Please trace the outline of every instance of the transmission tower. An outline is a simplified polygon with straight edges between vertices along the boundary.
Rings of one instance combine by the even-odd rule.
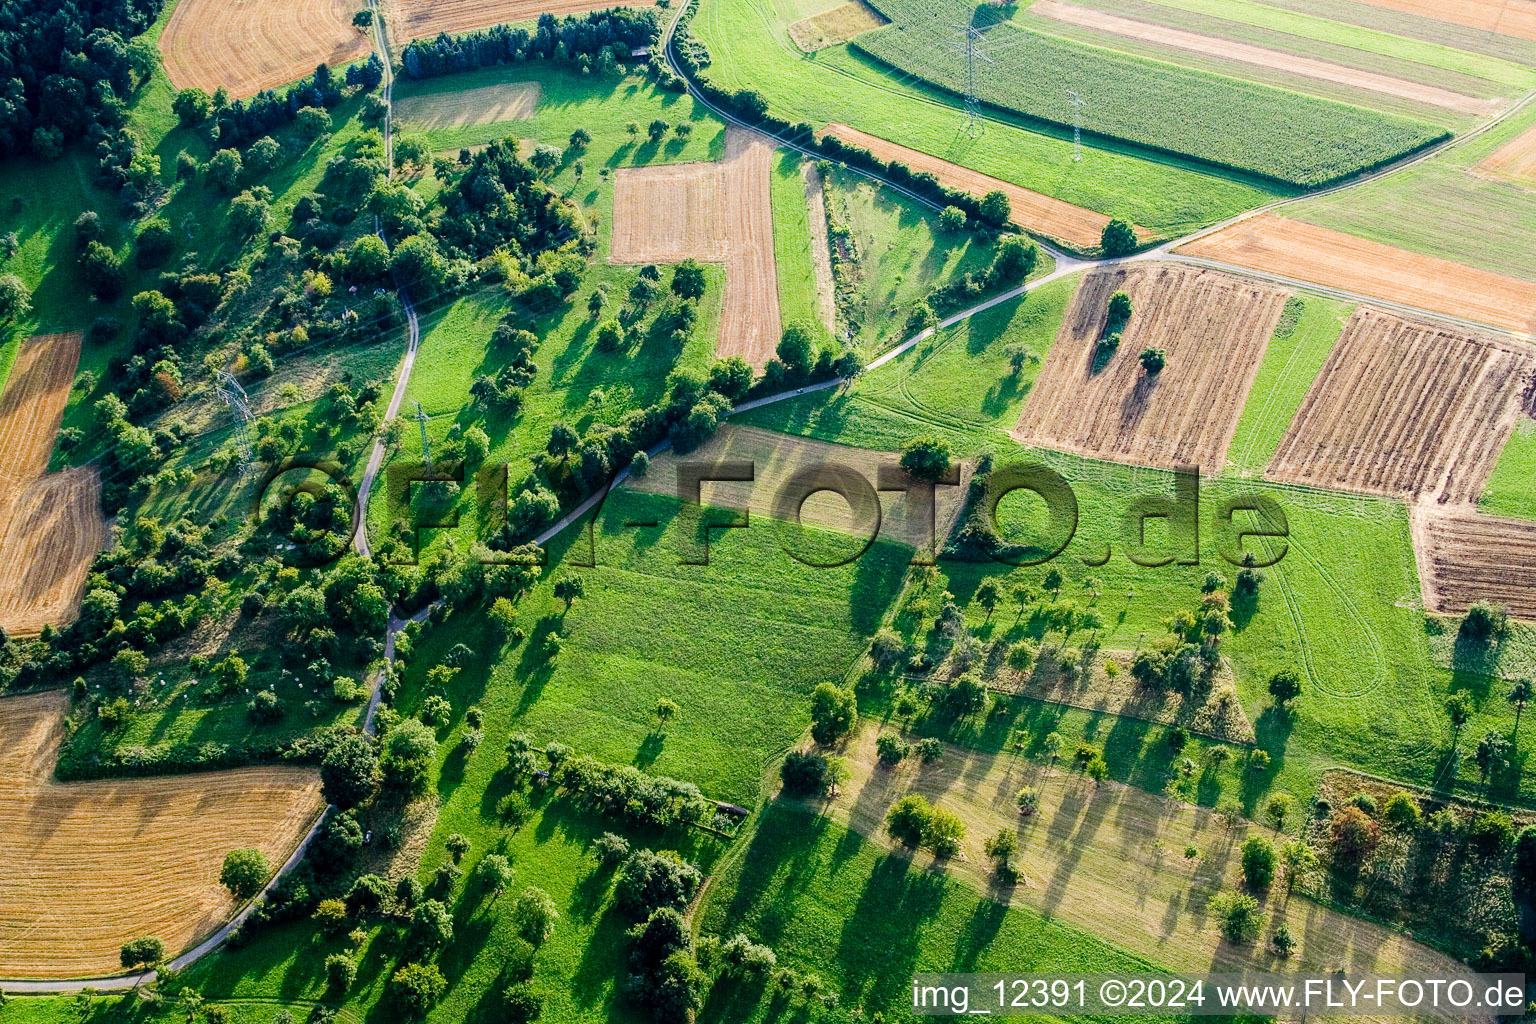
[[[418,422],[420,429],[423,452],[423,464],[428,467],[432,465],[431,460],[426,425],[429,418],[423,411],[419,401],[415,402],[417,411],[415,418]]]
[[[248,397],[239,383],[229,372],[220,370],[215,374],[215,391],[229,408],[235,424],[235,438],[240,459],[242,477],[255,471],[254,458],[250,439],[249,424],[254,417],[249,405]]]
[[[963,42],[950,43],[950,47],[965,54],[967,69],[967,84],[964,102],[965,119],[962,130],[969,138],[976,138],[984,129],[980,114],[980,105],[976,90],[976,65],[978,61],[992,63],[991,58],[980,48],[984,38],[981,30],[972,25],[955,25],[951,26],[962,34]]]
[[[1073,106],[1073,162],[1081,162],[1081,110],[1083,103],[1080,93],[1074,90],[1068,90],[1067,94]]]

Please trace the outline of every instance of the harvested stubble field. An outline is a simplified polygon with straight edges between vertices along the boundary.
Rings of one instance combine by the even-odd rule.
[[[395,101],[394,112],[396,119],[414,128],[429,130],[451,127],[529,119],[533,116],[541,96],[541,85],[535,81],[497,84],[454,92],[441,92],[405,97]]]
[[[949,745],[939,761],[923,766],[911,757],[892,770],[879,766],[874,742],[880,730],[866,727],[851,740],[845,753],[851,776],[825,809],[877,844],[891,846],[883,824],[887,809],[907,793],[919,793],[959,815],[968,825],[961,856],[944,861],[941,868],[956,879],[998,900],[1034,907],[1173,971],[1330,971],[1341,968],[1351,972],[1461,976],[1468,970],[1448,957],[1380,925],[1334,911],[1276,886],[1264,902],[1270,929],[1284,923],[1300,942],[1291,961],[1275,960],[1264,941],[1244,946],[1224,941],[1208,902],[1219,890],[1240,885],[1240,845],[1248,835],[1274,835],[1255,824],[1229,831],[1211,808],[1193,806],[1113,782],[1101,785],[1022,758],[986,754]],[[981,844],[1001,829],[1018,832],[1021,881],[1010,889],[998,887]],[[1014,798],[1023,786],[1037,788],[1038,812],[1021,819]],[[1201,852],[1193,861],[1179,855],[1189,845]],[[932,861],[926,851],[915,858],[925,865]]]
[[[616,6],[637,7],[653,5],[654,0],[384,0],[383,15],[392,46],[400,48],[411,40],[434,37],[443,32],[453,35],[502,24],[530,21],[545,13],[561,16]]]
[[[1167,468],[1198,464],[1206,474],[1220,471],[1251,385],[1284,307],[1286,292],[1283,288],[1212,271],[1166,263],[1097,270],[1084,278],[1011,436],[1020,442],[1118,462]],[[1117,350],[1095,373],[1096,351],[1106,326],[1108,299],[1118,289],[1130,293],[1134,311]],[[1154,377],[1142,369],[1138,354],[1149,346],[1166,351],[1166,367]]]
[[[780,337],[780,316],[770,191],[772,144],[761,135],[732,126],[727,129],[724,159],[718,163],[693,163],[641,168],[621,168],[614,173],[614,215],[610,259],[616,263],[668,263],[689,258],[725,262],[726,278],[718,356],[740,355],[759,368],[773,356]]]
[[[1466,508],[1447,509],[1420,503],[1411,510],[1412,533],[1426,611],[1461,616],[1476,601],[1485,600],[1508,606],[1513,616],[1536,621],[1536,521],[1483,515]]]
[[[1439,502],[1475,503],[1514,425],[1536,369],[1536,358],[1526,348],[1430,323],[1406,319],[1363,307],[1354,313],[1292,422],[1265,474],[1273,480],[1383,495],[1425,496]]]
[[[223,857],[232,847],[253,846],[263,851],[273,863],[282,863],[322,807],[317,773],[299,768],[252,768],[184,776],[69,784],[55,783],[51,774],[69,703],[66,694],[56,691],[0,700],[0,977],[76,977],[119,972],[118,951],[122,942],[151,933],[175,952],[221,923],[233,909],[231,898],[217,881]]]
[[[1284,71],[1304,77],[1478,116],[1488,116],[1498,111],[1502,105],[1500,100],[1470,96],[1437,86],[1287,52],[1103,12],[1056,0],[1040,0],[1028,9],[1033,15],[1174,49],[1230,60],[1266,69]]]
[[[1110,217],[1010,183],[858,130],[845,124],[832,122],[818,134],[835,136],[845,142],[867,149],[881,160],[903,162],[914,171],[931,173],[945,186],[980,197],[991,191],[1000,190],[1009,197],[1013,222],[1028,231],[1065,242],[1080,249],[1096,249]],[[1149,239],[1153,233],[1137,225],[1138,238]]]
[[[1431,19],[1449,22],[1489,32],[1536,41],[1536,3],[1531,0],[1363,0],[1367,3]]]
[[[1507,329],[1528,338],[1536,329],[1536,283],[1478,269],[1272,214],[1248,218],[1177,247],[1175,253],[1206,258],[1295,280]]]
[[[21,635],[36,634],[45,623],[59,624],[73,618],[91,560],[105,541],[105,525],[99,512],[99,485],[95,469],[85,468],[45,475],[80,354],[81,334],[73,333],[31,337],[21,346],[0,401],[0,522],[0,627]]]
[[[1495,150],[1472,168],[1473,172],[1484,177],[1508,181],[1530,188],[1536,188],[1536,127],[1532,127]]]
[[[703,483],[701,495],[704,504],[747,511],[751,516],[777,518],[776,500],[784,486],[799,471],[822,466],[848,467],[874,487],[881,467],[899,468],[896,454],[837,444],[727,423],[707,442],[683,456],[669,452],[655,459],[644,477],[630,477],[625,486],[671,497],[679,496],[677,477],[680,462],[751,461],[755,480]],[[929,527],[901,490],[880,493],[882,509],[878,538],[915,547],[927,542]],[[861,537],[869,536],[869,524],[857,523],[848,502],[828,490],[807,498],[800,511],[803,524]],[[934,532],[937,537],[947,536],[954,517],[958,514],[970,472],[970,464],[962,464],[960,486],[938,486],[935,491]]]
[[[828,46],[844,43],[863,32],[888,24],[888,20],[861,0],[854,0],[789,25],[787,31],[794,43],[804,52],[811,53]]]
[[[350,24],[358,5],[350,0],[179,0],[158,41],[167,75],[178,88],[199,87],[211,93],[222,85],[237,99],[286,84],[313,72],[318,64],[338,65],[365,57],[371,47],[368,36]]]

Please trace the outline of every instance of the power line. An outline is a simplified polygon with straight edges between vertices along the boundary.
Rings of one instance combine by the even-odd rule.
[[[971,138],[975,138],[985,129],[980,116],[980,103],[977,96],[976,83],[976,62],[992,63],[991,58],[979,47],[984,38],[981,31],[973,25],[953,25],[952,28],[960,32],[964,43],[950,43],[950,47],[965,54],[967,69],[967,86],[964,101],[965,120],[961,130]]]
[[[248,425],[254,417],[249,405],[248,396],[235,378],[226,371],[220,370],[215,373],[215,391],[228,407],[235,423],[235,437],[241,464],[241,475],[245,476],[254,472],[254,460]]]
[[[423,464],[428,467],[432,465],[430,454],[426,425],[429,418],[424,412],[419,401],[415,401],[417,413],[414,418],[419,422],[423,452]]]

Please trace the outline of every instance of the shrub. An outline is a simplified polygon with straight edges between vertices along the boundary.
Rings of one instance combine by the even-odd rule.
[[[964,229],[967,219],[965,211],[955,206],[946,206],[940,214],[938,221],[940,230],[949,233],[957,232]]]
[[[1275,848],[1268,839],[1259,836],[1255,836],[1246,840],[1242,847],[1242,866],[1245,880],[1250,889],[1261,891],[1267,890],[1273,882],[1276,860]]]
[[[1141,352],[1138,357],[1144,370],[1150,375],[1160,373],[1166,364],[1166,353],[1161,349],[1153,347],[1148,347]]]
[[[900,459],[901,467],[918,479],[933,482],[944,476],[950,470],[952,458],[950,446],[947,441],[937,436],[925,435],[913,439],[904,446]]]
[[[255,848],[236,848],[226,855],[220,873],[220,882],[238,899],[248,899],[256,894],[271,873],[271,867],[265,855]]]
[[[780,774],[784,787],[790,794],[800,796],[827,795],[839,782],[838,760],[811,751],[791,751],[781,766]]]
[[[857,702],[853,689],[840,687],[832,683],[821,683],[813,690],[811,711],[812,723],[812,735],[818,744],[829,745],[850,731],[857,717]]]
[[[1406,792],[1398,791],[1388,799],[1383,810],[1383,820],[1394,830],[1405,831],[1417,828],[1422,820],[1421,810],[1417,801]]]
[[[399,1007],[407,1014],[413,1016],[423,1016],[442,996],[446,990],[446,981],[436,966],[428,964],[408,963],[397,970],[391,980],[391,992]]]
[[[630,845],[627,839],[612,832],[606,832],[594,841],[593,847],[600,863],[606,866],[612,866],[624,861],[630,855]]]
[[[939,739],[932,737],[927,737],[916,742],[913,747],[914,752],[925,765],[941,759],[944,752],[944,745]]]
[[[543,943],[552,932],[559,915],[553,900],[547,893],[536,887],[528,887],[519,896],[514,906],[513,917],[523,938],[536,945]]]
[[[674,852],[658,853],[643,849],[634,851],[624,863],[615,890],[615,904],[620,911],[636,919],[642,919],[658,908],[670,908],[680,910],[687,905],[703,879],[697,867],[681,860]]]
[[[329,937],[333,937],[345,931],[349,922],[346,904],[340,899],[331,898],[320,901],[311,916],[320,932]]]
[[[326,957],[324,964],[328,991],[334,995],[341,995],[346,993],[355,980],[358,968],[356,961],[346,954],[336,953]]]
[[[952,856],[959,852],[960,844],[966,833],[966,825],[958,815],[941,807],[933,807],[923,834],[923,844],[932,850],[937,856],[944,857]]]
[[[1509,815],[1501,811],[1490,810],[1478,813],[1472,820],[1468,828],[1468,840],[1476,851],[1485,856],[1492,856],[1500,852],[1514,839],[1515,833],[1513,823]]]
[[[1030,787],[1025,787],[1020,789],[1016,795],[1015,802],[1021,816],[1028,817],[1037,812],[1039,800],[1037,789]]]
[[[1260,933],[1263,923],[1263,916],[1259,909],[1258,901],[1251,895],[1230,889],[1221,891],[1210,900],[1210,907],[1220,921],[1224,936],[1230,941],[1236,943],[1251,943]]]
[[[886,816],[886,829],[891,836],[908,847],[915,848],[921,845],[933,814],[933,809],[925,798],[915,793],[903,798],[891,807]]]
[[[911,751],[911,745],[899,735],[892,733],[883,733],[877,738],[876,745],[880,762],[888,767],[894,766],[904,759]]]
[[[1332,850],[1345,866],[1358,866],[1373,854],[1380,841],[1380,828],[1374,820],[1357,806],[1347,806],[1334,814],[1331,824]]]

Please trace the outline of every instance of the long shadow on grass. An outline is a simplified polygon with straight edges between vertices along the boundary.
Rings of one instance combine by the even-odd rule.
[[[923,923],[939,913],[948,884],[944,877],[914,870],[908,857],[892,853],[878,859],[852,912],[845,917],[836,955],[842,969],[845,1001],[881,1006],[894,1005],[904,998],[916,965]]]

